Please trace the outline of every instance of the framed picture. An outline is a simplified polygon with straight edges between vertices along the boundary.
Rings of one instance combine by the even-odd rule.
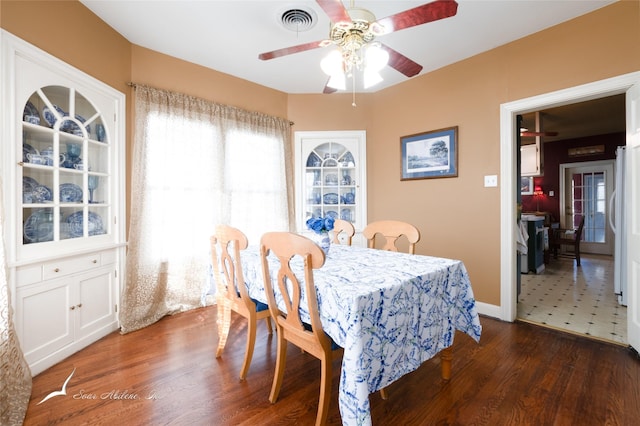
[[[401,137],[401,180],[421,179],[447,177],[457,177],[458,173],[457,167],[458,147],[457,135],[458,126],[428,132]]]
[[[534,190],[534,186],[533,177],[521,177],[520,190],[522,195],[533,195]]]

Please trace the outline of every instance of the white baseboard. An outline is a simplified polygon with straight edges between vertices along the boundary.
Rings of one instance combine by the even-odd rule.
[[[479,314],[501,319],[502,308],[499,306],[476,301],[477,310]]]

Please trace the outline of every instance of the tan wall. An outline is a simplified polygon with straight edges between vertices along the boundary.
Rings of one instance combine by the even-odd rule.
[[[287,118],[287,94],[191,63],[180,60],[148,49],[133,45],[132,52],[132,72],[131,77],[133,82],[146,84],[155,87],[187,94],[219,103],[280,117]]]
[[[497,306],[500,302],[500,208],[499,188],[483,188],[483,175],[499,173],[500,157],[499,104],[535,95],[640,70],[640,8],[637,0],[625,0],[569,22],[377,93],[357,96],[357,108],[351,107],[351,95],[288,95],[130,44],[78,2],[4,1],[0,5],[0,23],[2,27],[103,81],[131,97],[128,81],[179,91],[223,103],[287,118],[295,122],[294,130],[367,130],[369,220],[396,218],[412,222],[420,228],[424,237],[416,249],[419,253],[463,259],[469,271],[477,300]],[[451,126],[459,126],[459,177],[400,182],[400,136]],[[132,128],[129,117],[127,128]]]
[[[75,1],[11,1],[2,0],[0,4],[0,26],[15,35],[100,80],[118,90],[126,93],[126,82],[130,80],[131,68],[131,45],[128,41],[80,3]]]

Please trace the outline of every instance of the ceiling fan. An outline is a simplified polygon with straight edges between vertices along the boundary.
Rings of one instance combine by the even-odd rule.
[[[347,9],[343,4],[342,0],[316,0],[317,3],[329,17],[332,23],[329,38],[325,40],[315,41],[259,54],[259,59],[268,60],[292,54],[333,45],[338,46],[341,50],[346,72],[350,72],[352,67],[359,67],[363,60],[360,48],[373,44],[376,37],[453,16],[457,13],[458,3],[453,0],[438,0],[377,20],[373,13],[365,9],[354,7],[352,0],[351,7]],[[423,67],[397,51],[379,42],[374,42],[377,46],[388,54],[388,65],[408,77],[416,76]],[[323,93],[331,93],[337,90],[327,84]]]
[[[538,111],[534,113],[534,117],[535,131],[531,131],[526,128],[520,128],[520,137],[553,137],[558,136],[559,133],[555,131],[543,131],[541,127],[542,127],[542,120],[541,113]]]
[[[547,132],[534,132],[526,130],[521,130],[521,134],[520,132],[521,137],[538,137],[536,136],[545,137],[553,137],[558,136],[558,132],[549,131]]]

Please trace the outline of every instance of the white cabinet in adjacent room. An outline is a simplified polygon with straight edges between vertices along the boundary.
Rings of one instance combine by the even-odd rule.
[[[527,145],[522,145],[520,149],[521,151],[521,176],[537,176],[541,175],[542,166],[541,161],[540,149],[538,144],[531,144]]]

